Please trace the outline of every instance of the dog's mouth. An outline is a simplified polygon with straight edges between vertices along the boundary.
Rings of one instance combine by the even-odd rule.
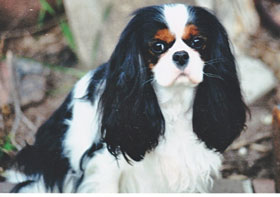
[[[200,79],[201,77],[194,72],[191,72],[188,70],[181,71],[177,70],[172,70],[169,72],[161,74],[165,76],[155,77],[155,81],[161,86],[166,87],[179,86],[194,87],[198,85],[202,80]]]
[[[191,85],[196,85],[200,83],[200,81],[195,80],[190,74],[183,72],[181,72],[174,80],[174,84]]]

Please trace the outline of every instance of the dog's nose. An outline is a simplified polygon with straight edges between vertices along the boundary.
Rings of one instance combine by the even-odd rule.
[[[184,70],[187,65],[189,58],[189,54],[185,51],[178,51],[174,53],[173,56],[173,60],[178,68],[182,70]]]

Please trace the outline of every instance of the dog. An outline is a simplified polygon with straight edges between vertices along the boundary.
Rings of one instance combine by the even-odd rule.
[[[134,12],[132,18],[124,30],[108,62],[91,71],[78,81],[63,103],[43,125],[39,128],[34,145],[26,145],[17,155],[13,167],[10,171],[10,180],[19,182],[11,192],[177,192],[210,192],[213,185],[213,181],[220,176],[220,168],[222,164],[222,154],[226,149],[240,134],[245,129],[247,107],[243,100],[234,57],[232,53],[227,34],[224,28],[215,16],[204,8],[181,4],[166,4],[142,8]]]

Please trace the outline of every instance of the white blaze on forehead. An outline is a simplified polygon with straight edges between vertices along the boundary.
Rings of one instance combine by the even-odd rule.
[[[163,12],[165,19],[165,20],[169,29],[177,38],[182,37],[182,36],[184,32],[185,26],[187,23],[189,16],[187,9],[187,6],[186,6],[182,4],[169,4],[164,6]]]

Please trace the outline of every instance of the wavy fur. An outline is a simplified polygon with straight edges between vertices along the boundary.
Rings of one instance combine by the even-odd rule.
[[[14,166],[17,170],[9,173],[13,180],[20,182],[11,192],[206,192],[211,189],[214,179],[219,177],[219,169],[222,163],[221,154],[241,132],[245,126],[247,108],[242,98],[234,57],[231,51],[226,31],[213,14],[201,8],[176,4],[148,7],[137,10],[121,35],[118,43],[109,61],[95,70],[90,72],[77,83],[62,105],[38,130],[35,143],[27,146],[17,154]],[[179,72],[172,60],[173,51],[183,51],[189,53],[190,63],[185,68],[195,69],[200,74],[204,73],[203,82],[187,81],[192,85],[186,85],[187,74],[180,70],[183,80],[182,84],[165,87],[158,82],[156,76],[157,72],[166,74]],[[204,48],[194,48],[189,44],[195,35],[185,35],[185,41],[181,37],[184,30],[191,27],[196,29],[191,30],[194,34],[198,32],[207,38]],[[159,38],[171,40],[170,44],[156,46],[156,50],[152,51],[153,44],[158,41],[154,36],[160,31],[165,33]],[[156,54],[159,50],[158,46],[169,47],[165,49],[166,53]]]

